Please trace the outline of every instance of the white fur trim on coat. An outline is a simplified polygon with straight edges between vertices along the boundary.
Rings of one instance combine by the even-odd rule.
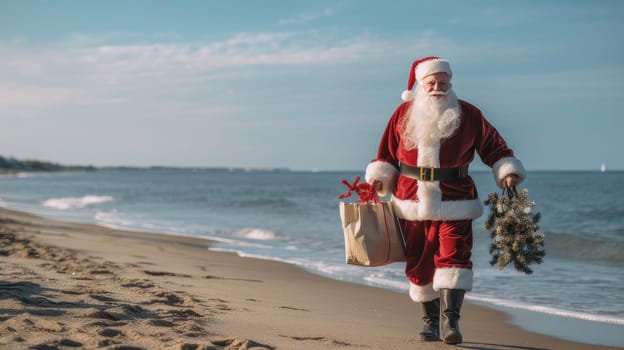
[[[439,292],[433,289],[433,282],[423,286],[416,285],[410,282],[409,294],[411,299],[415,302],[428,302],[440,297],[439,296]]]
[[[483,213],[483,206],[478,198],[471,200],[443,201],[438,201],[437,206],[425,205],[419,201],[411,200],[405,200],[399,199],[393,196],[391,200],[396,215],[400,218],[412,221],[433,220],[468,220],[479,218]]]
[[[513,174],[518,175],[519,179],[519,183],[523,181],[526,177],[526,172],[521,162],[517,158],[513,157],[505,157],[497,161],[492,167],[495,182],[500,188],[504,187],[501,184],[502,180],[508,175]]]
[[[436,268],[433,281],[433,289],[437,291],[441,289],[460,289],[470,291],[473,285],[473,271],[470,269],[455,267],[446,267],[442,268]]]
[[[382,191],[377,192],[379,196],[385,196],[393,192],[399,174],[399,170],[395,166],[390,163],[381,160],[377,160],[370,163],[367,167],[365,173],[365,179],[367,183],[371,183],[375,180],[382,181]]]

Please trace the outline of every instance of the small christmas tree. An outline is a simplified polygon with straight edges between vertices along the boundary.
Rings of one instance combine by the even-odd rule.
[[[524,189],[519,192],[514,188],[507,189],[507,196],[504,189],[500,197],[494,192],[490,193],[488,200],[484,202],[490,209],[489,216],[483,227],[491,232],[492,242],[490,248],[490,254],[492,254],[491,265],[498,265],[499,270],[503,270],[511,262],[517,270],[530,274],[534,271],[528,266],[534,263],[541,264],[545,255],[543,234],[538,232],[537,223],[540,217],[540,212],[532,215],[531,210],[536,204],[528,200],[528,190]]]

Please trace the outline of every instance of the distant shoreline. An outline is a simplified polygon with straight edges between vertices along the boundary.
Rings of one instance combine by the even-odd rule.
[[[0,168],[0,175],[15,175],[21,173],[49,173],[72,172],[88,172],[111,171],[183,171],[210,172],[238,172],[277,173],[281,172],[288,173],[320,173],[324,174],[333,173],[359,173],[363,174],[365,170],[314,170],[298,169],[280,168],[226,167],[201,167],[149,166],[142,167],[140,166],[109,166],[97,167],[66,167],[56,170],[22,169]],[[530,170],[529,168],[528,173],[602,173],[598,170]],[[471,169],[469,173],[483,173],[492,172],[489,169]],[[604,172],[605,175],[624,172],[624,170],[616,169]]]
[[[65,165],[53,162],[40,160],[22,160],[14,158],[7,158],[0,155],[0,175],[10,175],[22,172],[62,172],[85,171],[89,172],[100,171],[149,171],[153,170],[172,171],[210,171],[233,172],[294,172],[317,173],[346,173],[350,172],[357,173],[364,173],[364,166],[360,169],[322,169],[318,168],[302,169],[292,169],[287,167],[237,166],[171,166],[161,165],[139,166],[126,165],[108,166],[82,165]],[[527,169],[528,172],[546,172],[591,173],[601,172],[606,174],[613,173],[624,172],[624,169],[611,169],[603,171],[599,168],[594,169]],[[491,170],[483,165],[477,164],[471,166],[470,172],[487,172]]]

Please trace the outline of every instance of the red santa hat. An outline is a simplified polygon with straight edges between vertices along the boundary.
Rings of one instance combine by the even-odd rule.
[[[445,59],[435,56],[430,56],[414,61],[412,64],[410,71],[408,82],[408,89],[403,92],[401,96],[404,102],[413,99],[413,94],[412,90],[416,81],[421,82],[423,78],[431,74],[445,72],[452,78],[452,73],[449,62]]]

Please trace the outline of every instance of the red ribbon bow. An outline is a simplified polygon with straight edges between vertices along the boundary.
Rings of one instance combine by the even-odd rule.
[[[356,176],[352,185],[347,180],[343,179],[342,182],[349,190],[345,193],[337,197],[341,199],[347,198],[351,196],[352,192],[356,192],[359,197],[359,202],[366,203],[372,201],[378,203],[379,199],[376,192],[373,187],[373,185],[365,182],[363,183],[358,183],[360,179],[360,176]]]

